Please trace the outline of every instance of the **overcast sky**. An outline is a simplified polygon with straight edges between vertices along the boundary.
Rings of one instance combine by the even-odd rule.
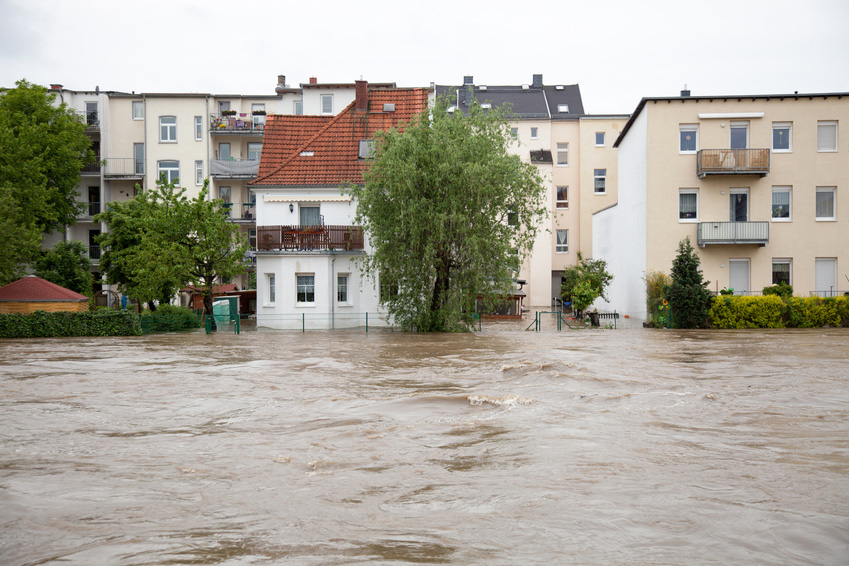
[[[350,82],[361,77],[372,82],[394,82],[401,86],[462,83],[463,75],[473,75],[477,84],[529,84],[534,73],[543,73],[545,85],[579,83],[587,113],[631,113],[642,96],[675,96],[687,84],[694,95],[849,91],[849,0],[730,0],[691,1],[613,0],[510,2],[363,0],[286,1],[154,0],[127,2],[116,0],[0,0],[0,86],[11,86],[22,77],[39,84],[60,83],[73,90],[112,90],[126,92],[200,92],[218,94],[273,94],[278,73],[294,86],[314,76],[321,82]]]

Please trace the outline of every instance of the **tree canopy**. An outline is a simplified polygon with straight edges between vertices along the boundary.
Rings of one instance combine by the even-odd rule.
[[[513,279],[521,258],[530,252],[535,236],[547,211],[544,201],[545,188],[537,168],[507,151],[511,142],[506,109],[485,110],[474,105],[468,115],[449,111],[450,101],[440,98],[405,127],[382,132],[376,135],[374,157],[364,174],[364,184],[350,189],[358,204],[356,221],[365,228],[374,251],[363,261],[366,272],[380,281],[382,303],[401,328],[425,331],[457,331],[470,327],[476,298],[491,302],[514,289]]]
[[[561,289],[562,300],[571,302],[574,309],[581,312],[588,307],[598,298],[606,299],[605,292],[613,276],[606,271],[607,263],[603,260],[586,260],[580,251],[577,255],[578,263],[566,269],[562,278]]]
[[[247,242],[237,226],[227,221],[228,215],[220,200],[208,200],[208,181],[195,199],[185,197],[185,190],[162,178],[155,189],[141,192],[131,201],[110,203],[109,209],[94,218],[95,222],[106,222],[110,230],[98,238],[103,249],[100,264],[108,283],[117,285],[122,292],[143,302],[166,302],[182,287],[190,283],[204,287],[204,302],[207,313],[212,314],[212,287],[215,281],[228,279],[244,271],[242,259],[247,249]]]
[[[35,275],[71,290],[90,297],[93,295],[93,277],[91,271],[91,262],[88,256],[86,247],[81,241],[64,241],[58,243],[51,249],[43,253],[35,262]]]
[[[14,196],[11,188],[0,187],[0,240],[2,244],[0,251],[0,287],[23,277],[27,267],[37,255],[41,248],[41,233],[35,226],[34,221],[23,214],[20,206]]]
[[[15,87],[0,94],[0,188],[10,188],[12,196],[29,221],[19,224],[41,233],[48,233],[74,223],[77,215],[84,205],[80,201],[77,188],[83,166],[92,162],[96,158],[90,149],[91,143],[85,133],[85,125],[66,104],[54,105],[55,94],[43,87],[20,80]]]

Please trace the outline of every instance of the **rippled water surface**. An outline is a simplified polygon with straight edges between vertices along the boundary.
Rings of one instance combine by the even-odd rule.
[[[455,335],[328,332],[158,335],[137,338],[0,341],[0,564],[405,564],[846,564],[849,553],[849,332],[838,330],[690,332],[633,330]]]

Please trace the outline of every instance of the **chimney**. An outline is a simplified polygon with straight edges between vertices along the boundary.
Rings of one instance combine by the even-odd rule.
[[[542,88],[543,86],[543,75],[541,74],[534,74],[533,77],[532,86],[535,88]]]
[[[51,84],[50,87],[51,90],[61,90],[63,87],[63,85],[61,84]]]
[[[355,80],[355,112],[366,112],[368,109],[368,83],[364,80]]]
[[[464,76],[464,80],[463,85],[465,86],[474,84],[473,76]]]
[[[317,78],[315,77],[310,77],[309,80],[309,84],[317,84]]]
[[[681,90],[681,97],[690,97],[691,93],[692,92],[688,89],[686,83],[684,86],[684,90]]]

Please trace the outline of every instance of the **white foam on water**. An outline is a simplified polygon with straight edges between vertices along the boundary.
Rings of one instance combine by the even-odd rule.
[[[481,406],[487,404],[495,406],[525,406],[533,404],[535,401],[534,399],[515,395],[510,395],[499,397],[491,397],[484,395],[473,395],[466,398],[471,406]]]

